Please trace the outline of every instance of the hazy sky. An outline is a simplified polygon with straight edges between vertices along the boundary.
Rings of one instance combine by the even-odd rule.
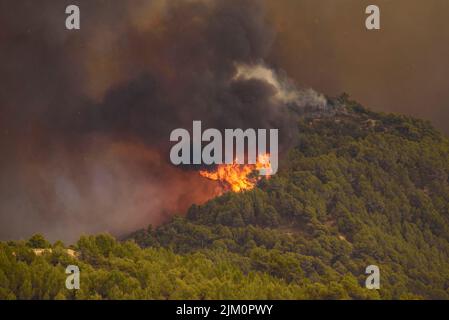
[[[310,86],[331,96],[345,91],[368,107],[377,110],[403,113],[431,120],[439,128],[449,134],[449,0],[377,0],[373,1],[353,0],[281,0],[279,1],[268,1],[269,11],[277,26],[276,46],[272,54],[273,60],[301,85]],[[365,8],[370,4],[377,4],[381,11],[381,31],[367,31],[365,27]]]

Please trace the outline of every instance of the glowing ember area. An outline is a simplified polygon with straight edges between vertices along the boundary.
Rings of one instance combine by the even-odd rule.
[[[200,175],[209,179],[220,182],[224,186],[225,190],[231,190],[235,192],[239,192],[253,189],[257,182],[261,177],[259,174],[258,170],[266,168],[267,177],[268,179],[271,167],[269,160],[269,154],[262,154],[264,155],[259,155],[256,164],[237,164],[235,160],[233,164],[220,164],[215,171],[200,171]],[[255,174],[251,173],[255,172]]]

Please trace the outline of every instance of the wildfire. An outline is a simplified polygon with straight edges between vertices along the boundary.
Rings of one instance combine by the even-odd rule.
[[[266,169],[267,174],[266,176],[268,179],[271,166],[269,160],[269,153],[258,156],[256,164],[237,164],[235,160],[233,164],[222,164],[217,167],[215,171],[205,171],[207,170],[200,171],[200,175],[209,179],[223,183],[227,188],[225,189],[230,189],[235,192],[239,192],[253,189],[260,177],[259,175],[253,177],[252,173],[257,170]]]

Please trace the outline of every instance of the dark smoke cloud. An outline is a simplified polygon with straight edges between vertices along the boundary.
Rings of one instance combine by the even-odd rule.
[[[1,65],[3,89],[0,95],[3,135],[1,139],[2,159],[0,187],[0,239],[24,237],[36,232],[43,232],[52,239],[61,238],[72,241],[80,234],[104,231],[119,233],[130,231],[150,223],[158,224],[171,214],[185,211],[190,204],[204,201],[216,194],[213,183],[201,177],[195,172],[172,167],[168,162],[169,133],[177,127],[190,128],[193,120],[202,120],[205,127],[226,128],[282,128],[281,141],[289,141],[291,123],[277,89],[277,75],[272,75],[271,83],[262,77],[237,77],[240,66],[262,65],[274,42],[274,29],[267,23],[264,8],[259,1],[138,1],[130,3],[103,1],[79,1],[82,17],[82,29],[78,33],[64,30],[65,2],[45,1],[39,3],[24,1],[1,1]],[[18,16],[23,16],[24,23],[18,23]]]
[[[300,106],[326,104],[323,97],[310,90],[298,90],[290,75],[297,83],[318,88],[327,93],[336,94],[346,91],[373,107],[378,106],[408,112],[406,104],[398,109],[396,102],[409,102],[413,114],[417,111],[411,92],[427,102],[426,107],[434,105],[446,94],[438,88],[439,95],[428,96],[429,90],[422,83],[444,83],[436,69],[431,81],[422,81],[417,70],[412,79],[406,73],[395,73],[395,60],[400,65],[401,44],[394,45],[393,38],[405,33],[390,34],[392,20],[399,12],[387,14],[385,27],[389,30],[367,36],[362,30],[364,8],[360,1],[272,1],[142,0],[126,1],[76,0],[81,9],[81,30],[74,32],[65,30],[65,7],[74,2],[63,0],[0,0],[0,239],[21,238],[36,232],[44,233],[52,239],[75,240],[80,234],[107,231],[117,234],[164,221],[170,214],[184,212],[190,204],[202,202],[215,195],[214,183],[200,177],[196,172],[173,167],[167,162],[170,131],[179,127],[190,128],[193,120],[202,120],[205,127],[226,128],[281,128],[280,139],[284,146],[291,140],[292,124],[284,106],[287,100]],[[423,57],[442,56],[447,48],[438,36],[425,40],[425,31],[420,31],[418,39],[428,48]],[[418,43],[407,51],[408,65],[420,71],[424,68],[416,59],[424,49]],[[429,9],[419,25],[427,28],[433,10]],[[439,53],[432,51],[434,41],[445,49]],[[403,2],[416,9],[418,1],[411,0]],[[444,4],[430,6],[443,12]],[[410,24],[399,20],[395,27]],[[378,43],[374,52],[369,43]]]

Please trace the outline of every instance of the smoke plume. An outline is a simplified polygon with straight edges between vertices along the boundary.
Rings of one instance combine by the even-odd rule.
[[[193,120],[201,120],[205,126],[217,128],[280,128],[281,143],[290,141],[293,125],[285,107],[287,103],[299,106],[325,104],[325,99],[314,92],[297,90],[295,85],[282,71],[271,68],[265,63],[274,43],[275,31],[267,20],[265,8],[260,1],[209,1],[203,0],[181,1],[78,1],[82,16],[81,31],[67,31],[64,27],[66,1],[16,1],[0,0],[0,105],[2,134],[0,138],[0,239],[21,238],[40,231],[51,239],[75,240],[80,234],[106,231],[118,234],[148,225],[161,223],[170,215],[184,212],[190,204],[203,202],[215,195],[214,183],[199,176],[197,172],[174,167],[168,162],[169,134],[175,128],[190,128]]]

